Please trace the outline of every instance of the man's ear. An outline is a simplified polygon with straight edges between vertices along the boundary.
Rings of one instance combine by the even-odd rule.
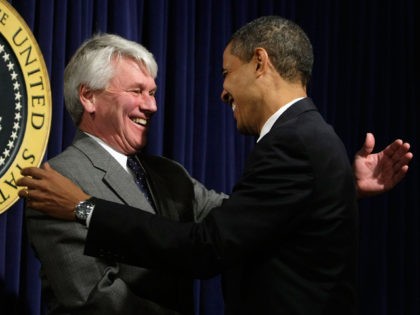
[[[80,101],[83,106],[85,111],[89,113],[94,113],[96,109],[95,104],[95,94],[90,88],[85,85],[82,84],[79,88],[79,95]]]
[[[257,47],[254,52],[254,59],[256,66],[257,75],[260,75],[266,72],[268,68],[269,60],[268,54],[266,50],[264,48],[258,47]]]

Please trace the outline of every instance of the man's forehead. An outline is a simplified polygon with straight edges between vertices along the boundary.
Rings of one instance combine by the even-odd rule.
[[[149,70],[145,64],[142,60],[138,60],[132,57],[125,56],[121,56],[121,57],[114,60],[113,59],[114,67],[119,67],[117,66],[124,64],[125,69],[133,69],[133,67],[141,71],[143,75],[147,77],[151,77],[153,80],[155,79],[151,74]]]
[[[225,48],[223,52],[223,57],[224,57],[229,54],[231,54],[231,46],[232,48],[231,44],[228,44]]]

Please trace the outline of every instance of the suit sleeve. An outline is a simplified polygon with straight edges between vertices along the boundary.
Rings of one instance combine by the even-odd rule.
[[[196,277],[204,278],[216,274],[241,260],[257,256],[257,252],[264,253],[277,244],[272,242],[273,238],[278,240],[289,231],[307,208],[307,202],[312,192],[313,177],[305,148],[297,141],[288,140],[261,145],[248,164],[244,174],[235,187],[230,197],[219,207],[213,208],[201,223],[186,222],[175,222],[132,208],[97,199],[97,204],[90,225],[85,250],[86,254],[101,257],[112,257],[117,260],[141,266],[179,270]]]

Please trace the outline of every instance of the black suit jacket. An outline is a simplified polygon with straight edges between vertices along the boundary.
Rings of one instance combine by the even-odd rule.
[[[323,119],[309,98],[305,98],[292,106],[277,120],[270,132],[257,143],[247,162],[243,175],[235,186],[230,198],[219,207],[213,209],[201,223],[184,222],[178,223],[134,209],[98,200],[91,222],[85,248],[87,254],[101,257],[111,255],[122,261],[146,267],[173,269],[197,277],[203,278],[222,272],[226,314],[341,314],[354,314],[356,309],[357,217],[357,207],[353,173],[344,146],[333,130]],[[126,211],[127,215],[121,216],[115,215],[120,211]]]

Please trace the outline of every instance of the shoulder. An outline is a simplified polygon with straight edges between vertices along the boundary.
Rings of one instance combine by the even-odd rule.
[[[299,114],[282,121],[276,123],[268,134],[262,138],[256,146],[254,152],[254,156],[252,160],[256,163],[261,163],[264,161],[268,161],[290,165],[292,163],[314,167],[315,165],[327,163],[332,160],[342,163],[348,161],[347,153],[341,140],[332,127],[323,118],[317,110],[301,111]]]
[[[305,151],[314,147],[331,147],[341,143],[341,141],[335,132],[332,126],[328,124],[319,112],[319,111],[314,108],[309,110],[304,110],[292,117],[286,120],[276,122],[272,129],[265,140],[268,142],[269,146],[278,145],[291,148],[296,148]]]
[[[52,158],[48,160],[48,163],[52,165],[50,166],[61,167],[69,167],[69,165],[80,163],[81,160],[87,159],[86,155],[82,152],[72,145],[68,146],[64,151]]]
[[[52,158],[48,162],[54,169],[63,175],[72,179],[83,178],[92,174],[96,169],[93,164],[92,159],[85,153],[72,145],[67,147],[63,152]]]

